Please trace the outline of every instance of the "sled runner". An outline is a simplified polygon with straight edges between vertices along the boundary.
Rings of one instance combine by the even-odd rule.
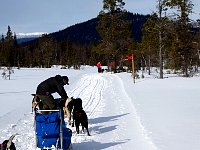
[[[58,107],[58,109],[54,110],[40,110],[35,106],[34,110],[35,114],[35,126],[36,144],[36,148],[40,148],[42,150],[47,150],[45,149],[52,150],[50,149],[61,150],[70,150],[72,149],[71,145],[71,141],[72,131],[68,128],[66,126],[64,120],[63,110]],[[46,111],[50,112],[47,114],[43,114],[41,113],[45,111],[46,113]],[[41,100],[39,103],[42,102]]]

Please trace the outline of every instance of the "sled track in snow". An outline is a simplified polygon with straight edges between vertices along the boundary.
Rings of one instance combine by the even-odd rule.
[[[82,86],[78,86],[69,93],[72,95],[74,94],[72,93],[77,93],[78,91],[79,94],[75,96],[79,97],[80,95],[80,93],[82,93],[85,87],[89,86],[91,84],[89,83],[90,84],[84,82],[87,82],[88,79],[84,79],[83,81],[80,81],[79,80],[78,85],[80,85]],[[89,85],[86,85],[87,84]]]
[[[98,85],[98,82],[100,81],[97,80],[95,85],[91,92],[91,94],[88,101],[87,102],[84,106],[84,107],[87,111],[90,106],[90,104],[92,104],[94,100],[93,95],[94,95],[96,90],[95,90]]]
[[[99,103],[101,102],[102,96],[102,92],[105,86],[105,82],[101,76],[97,75],[90,75],[83,77],[81,81],[77,84],[82,86],[77,86],[73,91],[72,89],[71,95],[73,95],[77,97],[80,97],[83,101],[83,106],[84,110],[88,113],[88,116],[92,116],[95,112],[95,111],[98,107]]]
[[[104,88],[104,80],[98,79],[96,82],[96,83],[93,89],[92,90],[90,97],[86,104],[84,106],[87,112],[89,109],[90,111],[89,113],[88,116],[92,116],[97,108],[102,98],[102,92]]]

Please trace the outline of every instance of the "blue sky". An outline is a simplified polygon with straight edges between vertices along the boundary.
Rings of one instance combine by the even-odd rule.
[[[0,34],[8,32],[7,31],[8,24],[11,28],[12,32],[19,33],[42,32],[47,32],[49,33],[58,31],[75,24],[83,22],[96,17],[102,8],[103,0],[44,0],[0,0],[1,7],[0,10]],[[129,11],[135,13],[144,14],[149,14],[156,10],[156,0],[124,0],[126,4],[125,9]],[[200,0],[191,0],[195,5],[194,10],[192,10],[196,13],[192,15],[191,18],[194,19],[200,18],[199,12],[200,4]]]

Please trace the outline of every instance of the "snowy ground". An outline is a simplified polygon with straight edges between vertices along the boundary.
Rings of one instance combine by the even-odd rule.
[[[200,144],[200,77],[185,78],[174,75],[170,75],[164,74],[166,78],[162,80],[156,78],[156,74],[149,76],[145,74],[145,78],[136,80],[134,84],[130,73],[126,73],[112,74],[108,73],[98,74],[96,67],[82,67],[81,70],[63,69],[56,68],[46,69],[14,69],[15,73],[11,75],[11,80],[5,80],[0,77],[0,142],[8,138],[15,133],[20,134],[14,138],[14,142],[18,150],[35,150],[35,139],[33,123],[33,114],[31,114],[31,104],[32,98],[31,93],[35,93],[36,88],[39,83],[49,77],[58,74],[69,76],[70,82],[70,86],[64,86],[69,96],[78,97],[82,98],[83,102],[83,106],[89,118],[89,130],[92,136],[87,136],[84,132],[77,135],[74,128],[67,126],[73,130],[72,142],[73,150],[100,150],[104,149],[109,150],[200,150]],[[55,93],[54,97],[59,97]]]

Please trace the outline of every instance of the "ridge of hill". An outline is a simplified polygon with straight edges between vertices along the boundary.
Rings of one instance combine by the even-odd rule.
[[[98,18],[94,18],[87,21],[77,24],[71,26],[65,29],[52,33],[49,34],[57,40],[60,41],[60,40],[69,39],[74,42],[85,43],[90,43],[98,41],[100,38],[100,37],[96,29],[99,19]],[[134,37],[136,41],[140,41],[141,40],[142,32],[142,30],[141,32],[144,23],[146,22],[150,15],[148,15],[134,14],[129,12],[127,17],[131,24],[131,30]]]
[[[101,38],[100,37],[96,29],[99,19],[96,17],[84,22],[73,25],[62,30],[57,31],[52,33],[49,33],[49,35],[58,41],[62,41],[68,39],[74,43],[78,43],[85,44],[92,43],[97,41]],[[128,20],[130,20],[131,26],[131,30],[134,37],[137,42],[141,40],[142,32],[142,27],[143,25],[147,20],[150,15],[147,15],[135,14],[128,12]],[[28,41],[28,43],[34,42],[34,41],[38,39],[35,39],[31,41]]]

